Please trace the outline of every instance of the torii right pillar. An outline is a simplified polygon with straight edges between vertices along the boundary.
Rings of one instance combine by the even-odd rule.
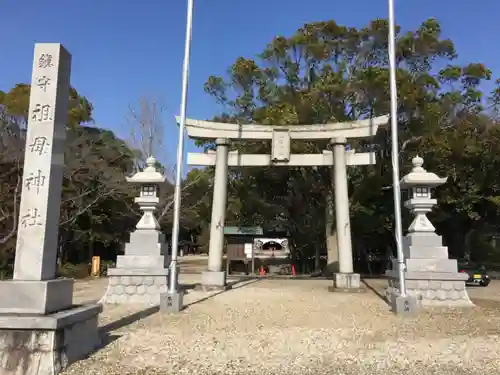
[[[354,273],[353,264],[353,256],[350,221],[348,187],[347,178],[346,149],[347,141],[345,137],[337,138],[330,140],[333,146],[335,195],[335,209],[339,267],[339,272],[334,274],[334,287],[329,289],[332,291],[347,292],[362,292],[366,289],[360,287],[360,274]]]

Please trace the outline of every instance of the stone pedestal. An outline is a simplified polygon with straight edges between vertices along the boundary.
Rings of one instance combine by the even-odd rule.
[[[47,314],[66,309],[72,307],[73,287],[73,279],[55,279],[46,281],[18,280],[10,280],[0,282],[0,314]]]
[[[108,287],[104,296],[101,301],[102,303],[117,304],[135,304],[160,305],[160,295],[167,292],[168,286],[168,277],[169,271],[166,267],[167,259],[165,255],[159,255],[165,253],[166,244],[162,244],[163,236],[158,230],[136,230],[136,232],[132,233],[130,243],[126,244],[125,249],[125,255],[117,257],[117,267],[108,269]]]
[[[102,305],[88,305],[68,309],[61,312],[45,315],[0,315],[0,375],[55,375],[59,373],[70,364],[84,357],[99,347],[101,343],[98,332],[98,315],[102,310]]]
[[[449,307],[468,307],[473,306],[466,289],[465,283],[468,278],[467,274],[459,273],[456,260],[448,259],[448,249],[442,245],[441,237],[434,233],[410,233],[403,242],[406,268],[405,273],[407,294],[417,298],[424,307],[440,306]],[[386,296],[389,302],[399,295],[398,266],[397,261],[393,260],[393,270],[385,272],[389,279],[386,291]]]

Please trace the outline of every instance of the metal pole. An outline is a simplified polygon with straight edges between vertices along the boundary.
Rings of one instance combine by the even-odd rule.
[[[191,44],[192,24],[194,0],[187,0],[187,15],[186,28],[185,49],[182,76],[182,91],[180,115],[179,132],[177,155],[176,175],[174,195],[174,211],[172,233],[172,244],[170,270],[169,294],[177,293],[178,285],[177,264],[180,212],[183,157],[184,139],[184,134],[188,92],[189,66]]]
[[[391,153],[393,172],[393,191],[394,205],[395,227],[395,238],[397,247],[398,271],[400,290],[400,296],[406,297],[406,289],[405,270],[404,255],[402,247],[402,230],[401,207],[401,196],[399,172],[399,153],[398,134],[397,93],[396,70],[396,56],[394,0],[388,0],[389,16],[389,38],[388,43],[390,75],[391,116],[391,125],[392,147]]]

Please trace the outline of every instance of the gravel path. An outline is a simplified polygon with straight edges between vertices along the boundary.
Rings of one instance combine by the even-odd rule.
[[[185,303],[193,303],[182,313],[175,315],[163,315],[152,309],[141,313],[144,318],[127,325],[132,319],[120,319],[140,314],[141,307],[107,306],[101,317],[101,325],[108,331],[107,345],[89,358],[70,367],[64,374],[100,375],[179,374],[260,374],[372,374],[491,374],[500,372],[500,308],[478,308],[462,310],[429,310],[412,319],[394,316],[383,301],[372,292],[354,295],[328,292],[327,287],[331,282],[320,280],[295,281],[279,280],[264,280],[240,285],[233,290],[212,296],[202,292],[189,291]],[[75,295],[84,296],[83,286],[75,286]]]

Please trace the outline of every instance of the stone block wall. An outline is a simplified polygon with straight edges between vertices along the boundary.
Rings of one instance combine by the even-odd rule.
[[[469,307],[473,305],[468,295],[464,281],[450,280],[406,280],[407,294],[418,298],[424,307],[442,306],[453,307]],[[399,295],[399,282],[397,278],[388,278],[388,287],[386,290],[386,298],[390,301],[391,295]]]
[[[160,303],[160,294],[168,292],[168,276],[131,276],[121,275],[119,276],[109,276],[108,287],[106,293],[101,301],[102,303],[117,304],[136,304],[159,305]]]
[[[28,330],[4,329],[0,330],[0,374],[5,375],[56,375],[73,362],[81,359],[99,347],[100,341],[98,330],[98,315],[89,319],[77,322],[66,327],[55,330]]]

